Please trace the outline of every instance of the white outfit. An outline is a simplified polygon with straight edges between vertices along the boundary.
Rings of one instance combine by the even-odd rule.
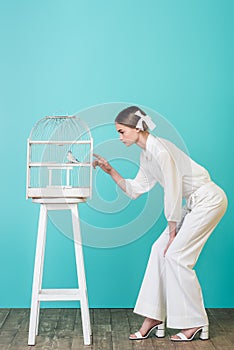
[[[146,144],[146,149],[141,153],[140,164],[140,169],[135,179],[126,179],[126,193],[132,198],[136,198],[141,194],[148,191],[158,182],[164,187],[164,210],[167,221],[177,221],[177,233],[164,258],[164,251],[169,239],[168,226],[153,245],[143,281],[135,307],[134,312],[144,316],[164,321],[167,317],[167,327],[172,328],[190,328],[198,326],[208,325],[208,318],[204,307],[201,289],[193,268],[206,241],[226,211],[227,199],[223,190],[211,181],[209,174],[203,167],[199,165],[173,144],[167,140],[149,135]],[[182,209],[182,198],[186,198],[186,206]]]

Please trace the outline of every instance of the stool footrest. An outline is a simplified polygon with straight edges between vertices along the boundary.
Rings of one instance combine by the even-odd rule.
[[[81,298],[81,296],[80,289],[73,289],[69,288],[71,289],[44,289],[40,290],[38,298],[41,301],[67,301],[80,300]]]

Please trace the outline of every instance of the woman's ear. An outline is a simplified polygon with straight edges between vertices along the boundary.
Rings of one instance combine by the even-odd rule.
[[[140,130],[140,129],[136,128],[136,130],[139,134]]]

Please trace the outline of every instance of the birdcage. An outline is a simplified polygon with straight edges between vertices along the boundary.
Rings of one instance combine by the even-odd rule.
[[[72,197],[83,198],[90,197],[92,192],[92,164],[93,142],[89,128],[81,119],[76,116],[49,116],[40,120],[33,128],[28,139],[27,160],[27,198],[67,198]]]

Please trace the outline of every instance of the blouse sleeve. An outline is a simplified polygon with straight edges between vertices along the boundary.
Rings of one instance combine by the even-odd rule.
[[[141,166],[135,178],[133,179],[125,179],[126,189],[126,193],[130,198],[135,199],[139,197],[142,194],[149,191],[156,183],[158,181],[150,175],[147,171],[144,171],[144,169],[141,163]]]
[[[167,221],[175,221],[177,222],[181,220],[182,202],[182,177],[179,170],[176,165],[172,157],[168,151],[161,151],[158,156],[158,161],[162,172],[164,183],[164,211]]]

